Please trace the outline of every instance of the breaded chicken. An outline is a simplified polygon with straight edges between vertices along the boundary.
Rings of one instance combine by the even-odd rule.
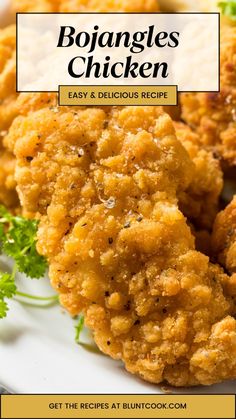
[[[212,248],[213,254],[217,259],[220,264],[226,268],[228,272],[232,273],[236,273],[236,195],[230,204],[222,211],[218,214],[214,224],[213,232],[212,237]]]
[[[205,148],[210,149],[228,165],[236,165],[236,71],[236,26],[228,26],[224,25],[221,29],[221,64],[220,75],[221,89],[220,93],[187,93],[181,95],[182,109],[182,118],[191,126],[199,132],[202,144]]]
[[[15,82],[16,78],[16,63],[15,52],[16,36],[15,38],[16,29],[14,25],[0,31],[0,141],[1,145],[0,152],[0,202],[12,209],[18,205],[18,198],[15,190],[16,184],[14,180],[14,159],[9,150],[7,152],[3,145],[6,131],[16,116],[21,115],[25,115],[31,111],[47,105],[47,95],[34,93],[33,95],[17,94]],[[132,12],[130,11],[145,12],[158,11],[158,5],[157,0],[107,0],[102,2],[101,0],[42,0],[38,1],[30,0],[12,0],[12,10],[15,12],[39,11],[46,12],[70,12],[91,10],[98,11],[121,11]],[[55,102],[56,94],[51,95],[52,102]]]
[[[103,0],[105,1],[97,0],[41,0],[37,1],[33,0],[12,0],[12,7],[13,11],[24,12],[32,12],[36,11],[49,12],[74,12],[85,11],[92,10],[90,11],[111,12],[116,12],[120,11],[127,12],[155,12],[159,10],[158,4],[158,0]]]
[[[16,69],[15,71],[16,63],[15,51],[16,41],[16,29],[15,25],[11,25],[4,29],[0,29],[0,136],[2,131],[9,127],[9,120],[12,120],[11,113],[11,105],[15,100],[17,95],[16,92],[15,80],[16,76]]]
[[[15,190],[16,184],[14,180],[14,162],[15,160],[12,154],[4,149],[3,144],[3,139],[12,120],[12,108],[16,99],[15,76],[15,36],[16,30],[14,24],[4,29],[0,29],[0,202],[7,206],[9,208],[15,208],[18,204],[17,194]]]
[[[101,350],[115,359],[122,359],[128,371],[154,383],[165,381],[176,386],[209,384],[236,377],[236,320],[231,316],[236,312],[232,300],[224,295],[223,290],[229,279],[218,266],[210,264],[208,258],[194,249],[194,239],[183,215],[178,208],[177,195],[189,186],[193,173],[193,164],[184,148],[177,139],[170,117],[157,107],[126,107],[103,110],[98,108],[73,111],[43,109],[28,116],[15,119],[8,135],[8,141],[15,146],[17,161],[16,175],[18,183],[18,188],[25,215],[39,217],[38,251],[49,259],[51,283],[60,294],[61,303],[73,315],[83,312],[88,327],[93,331],[94,339]]]
[[[219,198],[223,187],[223,174],[218,160],[214,158],[212,151],[204,150],[201,146],[201,141],[199,135],[195,133],[186,125],[180,122],[174,122],[177,137],[187,151],[191,160],[194,164],[194,171],[191,183],[187,190],[181,192],[180,197],[180,208],[186,217],[199,228],[206,228],[211,229],[214,220],[218,211]]]
[[[19,206],[19,202],[16,190],[16,182],[14,177],[15,159],[9,147],[6,150],[5,137],[10,126],[15,117],[19,115],[26,115],[30,112],[46,106],[51,107],[55,106],[57,102],[57,95],[53,93],[17,94],[16,89],[16,29],[15,25],[11,25],[3,29],[0,29],[0,202],[12,210]]]
[[[225,287],[226,292],[233,297],[236,305],[236,197],[235,195],[230,204],[222,211],[217,215],[214,225],[213,232],[211,239],[211,250],[213,258],[225,268],[231,274],[230,280],[226,282]]]
[[[15,158],[11,152],[10,148],[6,149],[5,137],[10,126],[15,117],[19,115],[26,115],[30,112],[45,106],[55,106],[58,97],[54,94],[17,94],[15,81],[16,79],[16,63],[15,58],[16,36],[16,28],[14,24],[10,26],[0,30],[0,202],[12,210],[19,206],[19,202],[16,190],[16,184],[14,176]]]

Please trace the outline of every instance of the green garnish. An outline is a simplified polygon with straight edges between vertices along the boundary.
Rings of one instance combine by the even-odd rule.
[[[18,290],[15,281],[17,272],[23,273],[28,277],[38,279],[44,276],[48,265],[46,260],[43,256],[39,255],[36,248],[37,240],[38,221],[34,220],[30,220],[20,216],[15,216],[9,213],[4,206],[0,206],[0,251],[13,259],[14,262],[12,271],[9,273],[0,271],[0,318],[6,317],[9,308],[6,300],[15,297],[48,303],[47,306],[59,301],[58,295],[53,295],[49,297],[36,296]],[[75,329],[76,330],[75,337],[76,343],[79,343],[80,336],[84,323],[84,317],[80,315],[76,318],[77,322]],[[46,307],[46,305],[41,305],[41,307]]]
[[[75,341],[78,345],[80,342],[80,335],[84,325],[84,316],[80,315],[76,318],[77,320],[77,324],[75,326]]]
[[[232,20],[236,20],[236,0],[225,0],[218,2],[218,7],[220,8],[223,15],[228,17],[232,19]]]
[[[47,266],[47,261],[43,256],[39,255],[36,249],[36,238],[38,227],[38,221],[26,219],[20,216],[12,216],[4,207],[0,206],[0,237],[2,252],[14,259],[18,271],[24,273],[31,278],[41,278],[45,273]]]
[[[8,306],[6,302],[5,303],[5,298],[12,298],[16,293],[16,287],[15,282],[13,278],[10,274],[0,272],[0,318],[6,317],[8,309]]]
[[[38,223],[36,220],[29,220],[19,216],[14,216],[7,211],[5,207],[0,206],[0,244],[1,252],[12,258],[14,262],[13,268],[11,273],[3,272],[0,271],[0,318],[6,317],[9,308],[6,299],[16,296],[37,300],[52,302],[58,300],[58,296],[46,297],[35,296],[21,292],[17,288],[15,281],[17,271],[23,273],[28,277],[38,279],[44,276],[47,268],[47,261],[43,256],[39,255],[36,248]]]

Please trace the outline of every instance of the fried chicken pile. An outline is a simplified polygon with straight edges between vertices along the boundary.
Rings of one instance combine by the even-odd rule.
[[[50,260],[50,279],[60,295],[61,302],[73,315],[84,312],[87,325],[93,332],[96,343],[103,352],[117,359],[122,359],[129,371],[151,382],[158,383],[164,380],[175,386],[209,384],[236,376],[236,322],[233,316],[235,308],[230,297],[223,290],[229,279],[220,267],[209,263],[209,258],[195,250],[194,238],[184,216],[179,209],[177,195],[189,187],[193,174],[192,163],[185,149],[177,139],[170,117],[157,107],[112,108],[106,111],[96,108],[74,111],[44,109],[14,120],[8,135],[8,142],[15,145],[14,151],[17,158],[16,176],[20,198],[26,215],[40,218],[38,250]]]
[[[38,251],[48,259],[50,281],[60,296],[61,304],[74,316],[82,312],[100,350],[113,358],[123,360],[127,370],[152,383],[166,382],[175,386],[208,385],[236,377],[236,199],[222,212],[217,215],[223,184],[223,169],[236,163],[235,120],[235,26],[222,27],[221,76],[222,91],[218,94],[202,93],[183,94],[180,107],[83,107],[59,107],[55,93],[16,94],[15,85],[15,26],[0,30],[0,201],[13,210],[19,205],[18,195],[24,216],[39,219]],[[12,0],[12,7],[18,11],[139,11],[149,12],[158,10],[157,1],[102,0]]]

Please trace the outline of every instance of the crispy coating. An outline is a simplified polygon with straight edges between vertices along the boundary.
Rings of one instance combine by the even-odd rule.
[[[32,0],[12,0],[12,10],[20,12],[40,11],[47,12],[65,12],[88,11],[86,10],[105,12],[103,11],[116,12],[120,11],[127,12],[155,12],[159,10],[158,4],[158,0],[103,0],[105,1],[97,0],[42,0],[38,1]]]
[[[0,29],[0,132],[6,129],[9,125],[9,121],[11,118],[11,105],[15,100],[16,96],[15,77],[15,49],[16,39],[15,35],[16,31],[15,25],[12,25],[4,29]]]
[[[222,211],[218,214],[214,224],[213,232],[212,237],[212,247],[213,255],[216,256],[218,261],[222,265],[231,273],[236,273],[236,195],[229,205]]]
[[[8,146],[5,139],[7,132],[14,118],[19,115],[27,115],[28,113],[45,106],[55,106],[57,99],[56,94],[16,94],[16,84],[15,86],[16,74],[15,49],[16,45],[16,29],[15,25],[11,25],[3,29],[0,29],[0,202],[10,209],[15,209],[20,205],[16,191],[16,182],[14,177],[15,161],[10,145]]]
[[[191,126],[199,132],[202,144],[204,147],[212,149],[214,153],[223,159],[227,165],[236,165],[236,143],[235,139],[236,133],[236,115],[235,111],[236,107],[236,26],[225,26],[221,27],[221,66],[220,75],[221,89],[220,93],[187,93],[181,95],[182,109],[182,118]]]
[[[12,154],[4,149],[3,144],[3,139],[12,120],[12,107],[16,100],[15,77],[15,26],[13,25],[4,29],[0,29],[0,202],[7,206],[9,208],[15,208],[18,204],[17,194],[15,190],[16,184],[14,178],[14,170],[15,160]]]
[[[10,208],[15,208],[18,204],[18,198],[15,190],[16,184],[14,180],[14,170],[15,164],[13,155],[3,147],[5,133],[16,116],[26,114],[41,107],[47,106],[47,95],[42,94],[24,95],[17,95],[16,90],[15,81],[16,77],[15,54],[15,36],[16,30],[14,24],[8,28],[0,31],[0,140],[1,144],[0,157],[0,201]],[[157,0],[108,0],[104,1],[98,0],[42,0],[38,1],[32,0],[12,0],[11,7],[14,12],[28,12],[32,11],[57,12],[70,12],[91,10],[98,11],[153,12],[158,11],[158,5]],[[55,96],[51,95],[52,101],[55,101]]]
[[[19,202],[16,190],[16,182],[14,176],[15,164],[15,160],[10,147],[5,148],[6,144],[5,137],[10,126],[15,117],[20,114],[25,115],[30,112],[44,106],[55,106],[56,102],[56,94],[17,94],[15,85],[16,73],[15,55],[16,33],[15,25],[10,26],[0,30],[0,202],[12,210],[19,206]]]
[[[15,143],[18,188],[25,214],[40,218],[38,250],[49,258],[51,282],[60,294],[61,303],[74,315],[84,311],[87,325],[93,332],[96,343],[103,352],[116,359],[122,359],[128,371],[154,383],[158,383],[164,380],[175,386],[209,384],[236,377],[236,320],[230,315],[234,313],[233,301],[224,296],[222,287],[229,279],[218,266],[210,264],[208,258],[194,249],[194,239],[183,215],[178,209],[176,195],[188,187],[193,171],[191,160],[177,138],[170,118],[157,107],[128,107],[105,110],[92,108],[73,112],[60,109],[56,113],[48,109],[39,110],[26,118],[20,117],[14,121],[8,136],[10,143]]]
[[[235,195],[230,204],[222,211],[217,215],[214,225],[213,232],[211,238],[211,249],[212,259],[214,259],[224,267],[231,275],[230,279],[223,285],[226,293],[233,298],[234,303],[236,306],[236,197]]]
[[[184,191],[182,191],[179,197],[180,201],[180,208],[186,217],[199,228],[204,228],[211,229],[214,220],[218,211],[219,198],[223,187],[223,174],[218,160],[214,158],[212,151],[204,150],[201,145],[201,141],[199,135],[195,133],[186,125],[180,122],[174,122],[177,137],[187,151],[191,160],[194,164],[194,171],[192,176],[192,180],[189,187]]]

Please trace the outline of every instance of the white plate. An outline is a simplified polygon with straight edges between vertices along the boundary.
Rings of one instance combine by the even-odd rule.
[[[162,393],[162,387],[146,383],[127,373],[120,362],[114,361],[98,352],[87,330],[81,333],[81,345],[76,344],[74,340],[75,333],[74,328],[75,323],[58,305],[51,308],[37,308],[11,301],[10,310],[6,319],[0,320],[0,382],[16,393],[136,393]],[[20,275],[18,285],[20,289],[36,295],[52,295],[53,292],[47,280],[29,280]],[[235,393],[236,382],[232,382],[210,387],[200,387],[192,389],[169,390],[175,393]],[[6,259],[0,258],[1,265]]]
[[[127,373],[120,362],[114,361],[98,352],[89,335],[88,331],[84,330],[81,335],[82,346],[74,342],[74,321],[58,306],[45,309],[32,307],[28,305],[23,305],[15,301],[10,301],[10,310],[6,319],[0,320],[0,382],[15,393],[102,393],[106,394],[117,393],[146,393],[153,394],[162,393],[162,387],[146,383]],[[22,274],[19,278],[19,288],[29,293],[49,296],[53,292],[47,280],[28,280]],[[227,394],[236,392],[236,381],[215,386],[190,389],[169,390],[174,393],[186,393],[197,394],[222,393]],[[0,22],[6,22],[7,13],[5,13],[7,0],[0,0]],[[7,263],[4,258],[0,258],[1,266]]]

